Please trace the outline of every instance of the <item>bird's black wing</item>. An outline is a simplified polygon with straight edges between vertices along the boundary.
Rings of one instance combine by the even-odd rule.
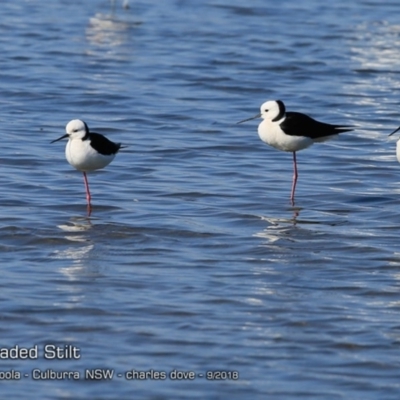
[[[280,124],[281,129],[288,135],[293,136],[303,136],[308,137],[312,139],[316,139],[328,136],[334,135],[352,130],[349,126],[337,125],[333,125],[317,121],[310,117],[304,114],[296,112],[287,112],[285,120]]]
[[[115,143],[111,141],[104,136],[100,134],[92,132],[90,132],[89,137],[90,143],[93,148],[98,152],[103,155],[112,155],[117,153],[121,147],[121,143]]]

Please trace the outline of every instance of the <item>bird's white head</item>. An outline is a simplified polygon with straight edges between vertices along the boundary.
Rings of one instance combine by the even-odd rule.
[[[84,121],[77,119],[76,120],[72,120],[67,124],[66,129],[66,134],[57,139],[52,141],[51,143],[52,143],[56,142],[65,138],[69,138],[70,140],[77,139],[83,139],[88,133],[89,135],[89,129],[87,125]]]
[[[274,122],[279,121],[285,116],[285,107],[284,103],[280,100],[275,100],[277,101],[268,101],[262,104],[260,108],[260,117],[264,119],[270,120]]]
[[[238,124],[251,120],[258,118],[261,118],[273,121],[273,122],[280,121],[285,115],[285,107],[284,103],[280,100],[274,101],[268,101],[262,104],[260,108],[260,113],[254,116],[238,122]]]
[[[70,139],[82,139],[89,133],[89,129],[87,125],[84,121],[77,119],[73,120],[71,120],[66,126],[66,132]]]

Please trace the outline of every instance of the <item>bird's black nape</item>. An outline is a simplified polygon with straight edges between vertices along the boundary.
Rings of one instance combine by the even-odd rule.
[[[276,100],[276,104],[277,103],[279,108],[279,112],[277,116],[271,120],[274,122],[281,120],[285,115],[286,111],[286,109],[284,103],[280,100]]]
[[[90,133],[89,128],[85,121],[82,121],[84,125],[85,129],[85,136],[81,139],[84,140],[90,139],[89,138]]]

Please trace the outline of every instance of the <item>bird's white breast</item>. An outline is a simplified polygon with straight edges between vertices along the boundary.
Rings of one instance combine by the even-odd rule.
[[[103,155],[94,150],[91,146],[89,140],[74,139],[70,139],[66,146],[66,152],[65,152],[67,161],[75,168],[80,171],[86,171],[84,172],[92,171],[103,168],[106,166],[114,159],[115,155]]]
[[[279,123],[264,119],[260,124],[258,128],[258,133],[261,140],[271,146],[275,148],[283,151],[292,152],[301,150],[310,146],[315,142],[310,138],[302,136],[294,136],[286,135],[282,130],[279,125]]]

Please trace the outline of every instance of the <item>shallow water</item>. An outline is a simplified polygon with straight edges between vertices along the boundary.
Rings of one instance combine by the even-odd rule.
[[[37,359],[1,359],[0,380],[7,370],[21,373],[21,378],[2,382],[2,396],[22,399],[32,390],[41,399],[126,399],[134,397],[157,399],[234,399],[251,398],[398,399],[400,356],[400,253],[398,242],[400,219],[400,167],[395,157],[395,140],[386,137],[400,122],[398,108],[400,31],[398,2],[362,1],[323,4],[317,0],[277,2],[254,0],[248,6],[237,0],[212,0],[191,4],[181,1],[132,1],[127,11],[117,2],[113,13],[107,0],[37,2],[5,0],[1,5],[0,44],[2,48],[0,106],[2,149],[0,176],[1,348],[39,346]],[[292,174],[292,156],[267,147],[257,136],[257,121],[235,126],[238,121],[256,114],[262,101],[280,98],[290,110],[301,111],[326,122],[356,125],[356,130],[327,143],[316,145],[298,154],[299,177],[295,207],[289,202]],[[70,167],[64,157],[65,142],[49,143],[63,134],[67,121],[81,117],[94,130],[127,145],[107,168],[89,175],[94,207],[89,217],[87,213],[82,175]],[[86,380],[85,370],[114,369],[113,379]],[[45,345],[57,346],[68,359],[46,359]],[[79,379],[49,379],[45,372],[78,372]],[[127,379],[132,371],[154,371],[145,379]],[[217,383],[207,379],[207,371],[229,371],[220,375]],[[79,350],[80,359],[67,352],[74,347]],[[173,370],[188,373],[174,380]],[[155,372],[165,373],[166,379],[155,379]]]

